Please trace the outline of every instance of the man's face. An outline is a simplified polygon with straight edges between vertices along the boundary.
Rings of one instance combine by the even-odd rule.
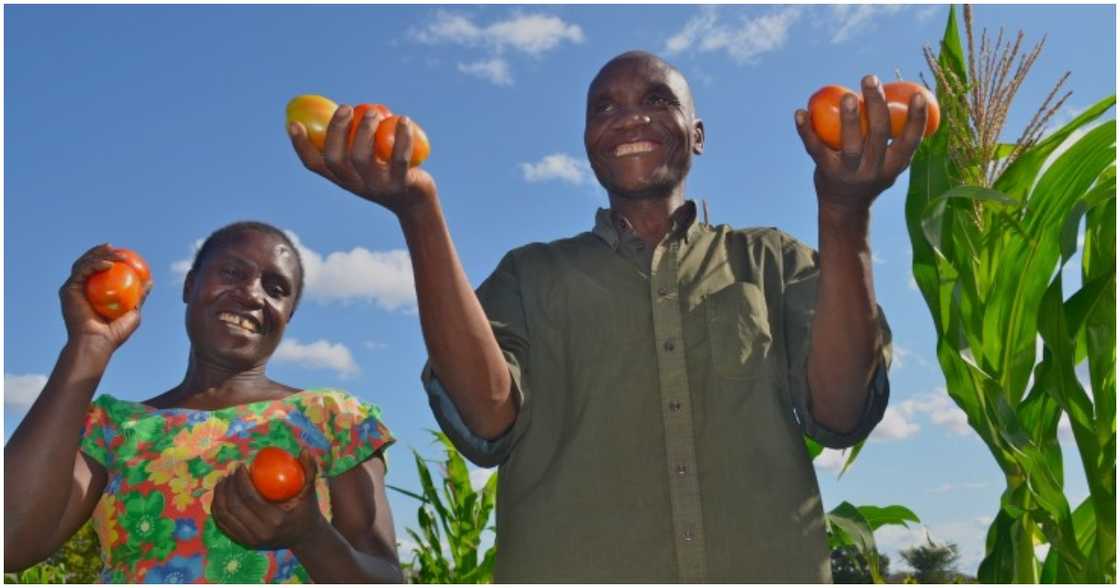
[[[585,147],[592,167],[599,181],[611,194],[633,198],[663,197],[682,183],[690,168],[692,154],[702,153],[703,124],[694,117],[691,95],[683,76],[654,56],[638,54],[615,59],[604,67],[592,83],[588,95],[585,132]]]

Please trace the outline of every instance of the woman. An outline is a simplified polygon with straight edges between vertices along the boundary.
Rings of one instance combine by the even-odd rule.
[[[50,555],[92,516],[99,536],[105,567],[101,581],[122,582],[398,582],[402,580],[391,516],[385,493],[383,451],[393,440],[374,407],[336,390],[301,390],[267,378],[266,363],[279,344],[302,294],[304,273],[297,249],[281,231],[267,224],[248,222],[232,224],[213,233],[199,251],[182,287],[191,349],[185,377],[177,386],[142,403],[130,402],[103,395],[89,402],[113,353],[139,327],[139,308],[109,323],[96,315],[82,293],[86,279],[120,259],[107,244],[95,247],[78,259],[60,293],[68,338],[47,384],[5,448],[5,570],[20,570]],[[274,445],[299,455],[308,479],[298,496],[282,503],[267,502],[253,487],[246,468],[257,449]]]

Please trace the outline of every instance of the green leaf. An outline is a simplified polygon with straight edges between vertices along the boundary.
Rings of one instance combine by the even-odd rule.
[[[872,531],[876,530],[885,525],[899,525],[908,527],[907,522],[921,523],[916,514],[906,507],[899,505],[892,505],[884,507],[869,505],[858,506],[859,513],[861,513]]]

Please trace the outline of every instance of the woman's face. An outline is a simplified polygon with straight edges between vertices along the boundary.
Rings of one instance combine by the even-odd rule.
[[[300,281],[297,253],[280,237],[254,230],[246,230],[224,239],[201,262],[195,273],[188,274],[183,293],[187,306],[186,327],[194,350],[212,360],[234,369],[246,369],[263,365],[277,348],[293,312]]]

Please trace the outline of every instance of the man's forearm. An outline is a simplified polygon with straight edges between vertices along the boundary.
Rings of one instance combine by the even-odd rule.
[[[451,239],[438,199],[432,199],[402,214],[400,221],[409,248],[414,274],[421,326],[433,369],[461,412],[465,423],[479,436],[489,439],[497,438],[509,428],[516,415],[508,367],[484,311],[468,281]]]
[[[315,583],[403,583],[403,577],[399,563],[395,559],[388,556],[377,556],[354,548],[336,528],[323,518],[300,544],[292,547],[292,551]]]
[[[812,412],[815,421],[835,432],[848,432],[856,427],[868,394],[868,386],[882,342],[872,276],[870,247],[868,241],[869,211],[835,210],[822,206],[819,215],[819,238],[820,272],[817,306],[812,328],[812,344],[808,365]]]

